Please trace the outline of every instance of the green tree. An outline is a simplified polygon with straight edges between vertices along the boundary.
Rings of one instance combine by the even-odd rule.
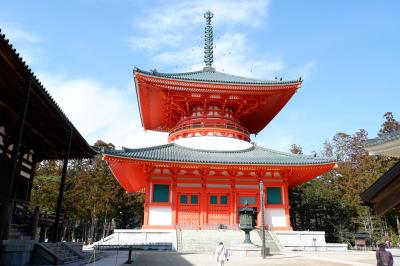
[[[69,240],[78,240],[88,242],[92,242],[112,232],[115,226],[122,228],[130,227],[140,225],[143,218],[143,206],[144,198],[142,193],[135,193],[127,194],[117,182],[110,171],[106,163],[102,159],[100,154],[91,159],[71,160],[68,165],[67,175],[64,194],[63,209],[64,218],[63,222],[65,229],[64,239]],[[40,206],[41,210],[45,210],[49,212],[54,212],[58,194],[61,169],[61,162],[53,161],[45,161],[40,164],[34,181],[32,193],[32,203]],[[99,149],[108,148],[114,149],[114,145],[101,141],[97,141],[94,146]]]
[[[344,242],[353,241],[353,233],[357,231],[369,232],[375,242],[391,234],[396,235],[398,212],[393,211],[382,217],[375,216],[371,208],[363,206],[359,194],[365,190],[392,166],[398,161],[394,159],[381,156],[370,156],[364,148],[368,135],[365,130],[361,129],[351,135],[344,133],[338,133],[329,141],[325,141],[323,150],[320,155],[337,158],[338,167],[327,173],[291,190],[290,193],[292,226],[297,230],[324,230],[327,234],[327,240]],[[380,133],[392,133],[399,129],[398,122],[394,120],[392,114],[388,112],[385,116],[385,120],[381,127]],[[292,145],[291,152],[296,154],[299,149],[300,145]]]

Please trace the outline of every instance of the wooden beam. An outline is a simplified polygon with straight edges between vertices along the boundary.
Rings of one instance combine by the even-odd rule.
[[[12,194],[17,171],[18,167],[18,159],[23,136],[24,132],[26,118],[29,107],[32,85],[31,79],[29,79],[26,90],[23,109],[21,111],[20,119],[15,140],[13,144],[13,149],[11,158],[12,162],[11,171],[9,176],[10,180],[7,187],[5,191],[4,201],[0,208],[0,240],[4,240],[8,239],[9,227],[11,220],[12,213],[13,209]]]

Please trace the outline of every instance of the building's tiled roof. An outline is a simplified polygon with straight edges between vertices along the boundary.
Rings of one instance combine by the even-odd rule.
[[[368,139],[365,145],[366,148],[371,147],[379,145],[395,140],[400,139],[400,130],[387,134],[385,134],[379,137],[371,139]]]
[[[206,67],[200,71],[180,73],[161,73],[155,70],[151,71],[146,71],[136,68],[133,70],[136,72],[148,75],[159,77],[189,81],[207,82],[224,83],[250,84],[257,85],[281,85],[298,83],[302,81],[300,77],[298,80],[287,81],[279,79],[273,80],[268,80],[248,78],[234,75],[232,75],[217,71],[211,67]]]
[[[304,165],[319,164],[334,163],[336,159],[330,158],[320,158],[312,156],[296,155],[272,150],[256,146],[256,145],[244,150],[232,151],[217,151],[194,149],[178,145],[173,143],[163,145],[137,149],[132,149],[124,148],[121,150],[103,150],[103,154],[117,157],[137,159],[142,160],[163,161],[174,162],[222,164],[258,164],[281,165]]]
[[[7,76],[7,79],[12,79],[16,80],[15,83],[22,80],[27,83],[31,82],[32,90],[38,99],[36,102],[33,98],[30,101],[29,113],[37,112],[37,116],[41,117],[46,114],[48,119],[56,119],[51,123],[46,123],[51,124],[52,130],[57,130],[61,128],[71,129],[73,138],[72,147],[70,158],[86,158],[93,157],[96,153],[91,147],[72,123],[57,103],[21,56],[2,32],[0,28],[0,46],[1,52],[0,61],[4,62],[4,66],[10,64],[13,70],[12,75],[6,73],[5,71],[0,73]],[[65,145],[60,142],[62,144],[56,144],[52,143],[51,153],[61,156],[57,159],[64,158],[64,154],[60,155],[62,152]],[[1,92],[1,96],[9,94],[19,95],[18,91],[11,87],[7,87],[6,83],[6,90]],[[57,115],[39,113],[40,109],[34,107],[39,104],[46,106],[47,110]],[[5,96],[0,98],[0,102],[5,99],[12,99]],[[26,89],[24,89],[23,97],[25,97]],[[48,128],[44,128],[40,128],[44,131],[48,130]],[[33,124],[30,124],[31,129],[35,127]],[[46,159],[56,159],[54,158],[46,157]],[[49,142],[48,138],[45,142]]]

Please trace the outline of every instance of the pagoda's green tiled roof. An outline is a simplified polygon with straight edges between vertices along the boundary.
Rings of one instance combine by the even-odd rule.
[[[391,133],[385,134],[379,137],[371,139],[368,139],[365,145],[366,148],[371,147],[379,145],[392,141],[399,139],[400,139],[400,130]]]
[[[300,77],[298,80],[287,81],[279,79],[273,80],[268,80],[248,78],[234,75],[232,75],[217,71],[211,67],[206,67],[200,71],[180,73],[161,73],[155,70],[153,71],[146,71],[136,68],[133,70],[136,72],[148,75],[173,79],[188,81],[208,82],[223,83],[251,84],[256,85],[281,85],[298,83],[302,81]]]
[[[137,149],[132,149],[124,148],[121,150],[103,150],[102,152],[106,155],[143,160],[178,162],[192,163],[241,164],[258,164],[281,165],[304,165],[319,164],[334,163],[336,160],[332,158],[320,158],[312,156],[290,154],[272,150],[256,146],[253,146],[245,150],[231,151],[217,151],[194,149],[178,145],[173,143],[163,145]]]

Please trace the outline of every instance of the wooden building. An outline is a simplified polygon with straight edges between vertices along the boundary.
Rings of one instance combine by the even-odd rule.
[[[29,203],[36,165],[44,160],[64,160],[61,184],[56,213],[56,219],[57,225],[60,214],[62,200],[63,184],[65,180],[66,168],[69,159],[88,158],[92,157],[95,153],[43,86],[3,34],[0,33],[0,211],[0,224],[1,240],[8,240],[10,224],[26,223],[13,216],[16,203],[22,203],[26,207]]]
[[[364,202],[373,206],[377,214],[381,215],[393,208],[397,208],[400,209],[400,161],[399,161],[373,184],[361,194],[361,197]],[[400,158],[400,131],[398,131],[393,133],[384,135],[377,138],[368,140],[366,147],[365,147],[368,152],[373,155],[380,155],[398,158]]]

